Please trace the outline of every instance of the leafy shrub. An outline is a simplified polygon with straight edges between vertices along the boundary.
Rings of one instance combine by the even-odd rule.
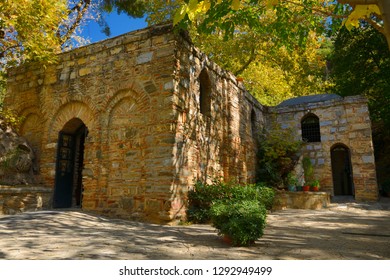
[[[278,187],[286,184],[288,175],[294,168],[298,162],[301,148],[303,143],[302,141],[297,141],[291,140],[291,135],[294,135],[293,131],[288,129],[282,130],[276,127],[269,131],[263,131],[262,138],[259,142],[258,149],[258,160],[259,162],[258,179],[265,182],[272,187]]]
[[[189,200],[189,204],[187,212],[187,217],[189,221],[197,223],[203,223],[211,221],[210,213],[210,209],[213,204],[219,202],[239,201],[252,200],[256,201],[260,204],[264,205],[266,209],[270,210],[273,204],[275,193],[273,189],[261,184],[251,184],[242,186],[242,185],[231,183],[225,183],[215,179],[212,184],[197,182],[193,190],[189,191],[188,196]]]
[[[224,198],[228,189],[230,188],[228,184],[224,183],[221,181],[216,180],[211,184],[203,183],[199,181],[194,184],[194,189],[189,191],[188,196],[188,202],[189,204],[187,212],[187,219],[192,222],[199,223],[205,223],[210,221],[209,211],[211,206],[213,202]]]
[[[272,188],[268,187],[263,184],[256,184],[255,187],[256,188],[258,197],[257,198],[258,201],[265,206],[266,210],[271,210],[273,206],[275,197],[275,190]]]
[[[218,231],[218,235],[225,235],[230,237],[233,245],[240,246],[247,246],[263,235],[266,222],[266,208],[257,201],[255,200],[245,200],[239,201],[233,200],[229,202],[220,201],[212,205],[210,212],[213,225]]]

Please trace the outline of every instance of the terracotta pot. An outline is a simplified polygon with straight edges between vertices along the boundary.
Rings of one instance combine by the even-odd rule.
[[[319,191],[319,187],[317,186],[312,186],[311,189],[313,192],[318,192]]]
[[[303,191],[308,192],[310,190],[310,186],[303,186],[302,189]]]
[[[223,235],[223,239],[222,239],[224,243],[231,245],[232,245],[232,238],[228,235]]]

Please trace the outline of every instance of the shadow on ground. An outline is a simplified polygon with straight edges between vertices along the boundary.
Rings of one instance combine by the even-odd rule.
[[[223,242],[210,225],[175,226],[159,225],[102,217],[81,211],[46,211],[27,213],[14,216],[4,216],[0,218],[0,259],[155,259],[306,259],[390,259],[390,207],[386,209],[365,209],[359,204],[353,205],[343,204],[323,210],[299,210],[291,209],[279,211],[269,214],[265,235],[251,247],[231,247]]]

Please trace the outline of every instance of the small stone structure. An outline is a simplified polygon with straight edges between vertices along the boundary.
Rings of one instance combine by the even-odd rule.
[[[52,188],[52,203],[43,207],[80,207],[84,209],[121,217],[146,219],[150,221],[167,222],[180,218],[185,214],[188,189],[198,180],[208,180],[218,177],[243,183],[254,183],[256,174],[256,139],[261,128],[269,124],[274,117],[282,118],[282,123],[289,119],[298,121],[303,112],[290,112],[287,107],[275,108],[266,108],[251,96],[234,76],[211,61],[192,44],[185,34],[175,34],[170,25],[161,25],[140,30],[61,54],[57,64],[44,67],[38,64],[24,65],[9,72],[8,91],[4,104],[25,118],[20,133],[28,140],[36,155],[36,161],[39,169],[34,179],[44,186]],[[373,189],[374,180],[368,178],[374,171],[370,156],[373,148],[368,141],[360,144],[366,151],[355,157],[351,142],[351,153],[353,160],[358,159],[372,164],[354,168],[357,180],[355,186],[357,191],[360,181],[364,199],[376,199],[367,186],[369,179]],[[331,192],[331,179],[323,176],[322,182]],[[325,165],[329,165],[329,157],[312,154],[323,159]],[[347,121],[354,115],[345,107],[348,102],[339,106],[349,111]],[[365,103],[361,101],[355,103],[363,108]],[[368,121],[365,117],[361,119],[366,127]],[[327,114],[333,114],[330,106]],[[328,167],[326,175],[331,176]],[[351,129],[352,124],[343,129]],[[324,150],[329,151],[328,143]]]
[[[283,129],[290,129],[296,132],[292,137],[296,140],[306,140],[302,151],[303,157],[309,157],[314,166],[314,177],[319,179],[321,186],[321,191],[325,191],[333,195],[354,195],[356,200],[378,200],[378,195],[372,139],[370,118],[366,99],[360,96],[352,96],[343,98],[334,94],[319,95],[300,97],[288,100],[275,107],[269,108],[268,115],[269,123],[277,124]],[[313,139],[303,139],[307,137]]]
[[[288,208],[295,209],[310,209],[317,210],[329,207],[330,201],[330,197],[329,193],[325,192],[301,192],[303,191],[295,192],[287,192],[281,191],[276,193],[275,199],[273,207],[273,210],[280,210]]]

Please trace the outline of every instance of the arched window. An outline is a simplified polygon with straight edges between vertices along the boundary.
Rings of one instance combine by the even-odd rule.
[[[320,142],[321,140],[320,128],[319,119],[316,115],[312,114],[308,114],[303,118],[301,122],[302,136],[302,140],[306,142]]]
[[[255,110],[252,107],[251,114],[251,129],[252,137],[256,136],[256,126],[257,118]]]
[[[211,83],[207,72],[204,68],[202,71],[199,76],[200,90],[200,101],[199,99],[200,105],[200,110],[201,114],[202,114],[209,117],[211,116]]]

